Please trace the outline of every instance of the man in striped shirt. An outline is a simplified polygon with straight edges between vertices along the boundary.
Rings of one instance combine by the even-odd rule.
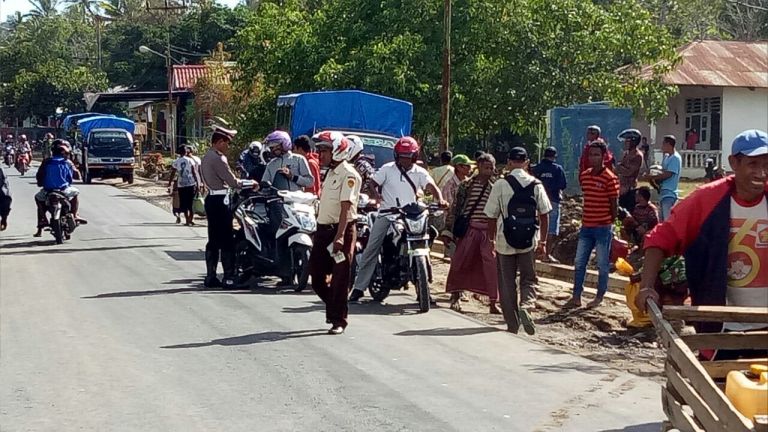
[[[613,222],[617,215],[619,191],[619,182],[617,176],[604,166],[604,157],[607,151],[607,147],[602,139],[598,139],[589,144],[588,151],[590,167],[580,174],[580,181],[583,193],[583,216],[582,227],[580,231],[575,260],[575,270],[573,296],[566,304],[566,308],[582,307],[581,298],[587,265],[592,251],[596,248],[599,274],[598,281],[598,292],[596,298],[587,305],[591,308],[600,305],[608,287],[610,245],[613,237],[612,230]]]

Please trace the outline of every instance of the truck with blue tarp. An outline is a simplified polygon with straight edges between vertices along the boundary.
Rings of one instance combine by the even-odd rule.
[[[310,135],[325,130],[336,130],[348,135],[353,134],[360,136],[364,144],[364,154],[371,156],[376,167],[393,160],[393,147],[399,137],[410,135],[413,115],[413,105],[409,102],[389,97],[357,90],[340,90],[299,93],[279,96],[277,102],[276,127],[289,133],[293,139],[301,135]]]
[[[78,119],[77,127],[84,138],[81,165],[84,183],[91,183],[94,178],[106,179],[111,178],[120,178],[127,183],[133,183],[135,162],[133,133],[135,129],[135,123],[129,119],[112,116],[97,116]]]

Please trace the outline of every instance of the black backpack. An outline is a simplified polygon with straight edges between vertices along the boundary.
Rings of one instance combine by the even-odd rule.
[[[503,232],[506,242],[512,247],[516,249],[525,249],[533,247],[534,238],[539,226],[539,221],[537,215],[537,204],[534,193],[534,190],[539,181],[532,181],[528,186],[523,187],[516,178],[511,175],[505,178],[514,191],[514,195],[509,201],[507,205],[507,216],[503,218]]]

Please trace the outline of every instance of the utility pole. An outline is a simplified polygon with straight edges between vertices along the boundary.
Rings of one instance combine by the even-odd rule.
[[[166,131],[167,139],[170,144],[170,148],[172,155],[176,155],[176,149],[175,128],[174,117],[171,113],[173,112],[173,96],[172,92],[173,88],[173,77],[171,53],[170,34],[170,25],[169,25],[166,42],[166,63],[168,78],[167,76],[168,84],[168,106],[166,126]]]
[[[450,91],[451,81],[451,4],[452,0],[444,0],[444,38],[443,61],[442,77],[441,100],[441,130],[439,147],[441,152],[449,149],[450,130],[450,99],[451,95]]]

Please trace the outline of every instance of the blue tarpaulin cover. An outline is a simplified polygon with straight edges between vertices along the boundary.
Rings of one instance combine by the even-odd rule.
[[[410,135],[413,110],[412,103],[388,97],[357,90],[343,90],[301,93],[279,96],[278,101],[278,106],[293,106],[290,128],[290,133],[293,138],[305,134],[310,135],[316,130],[335,128],[384,133],[396,137]]]
[[[110,116],[114,117],[115,116],[98,113],[89,112],[87,113],[72,114],[65,117],[62,122],[62,129],[67,131],[81,120],[91,117],[104,116]]]
[[[135,123],[129,119],[110,116],[99,116],[97,117],[90,117],[78,122],[78,126],[84,137],[88,137],[91,130],[96,129],[101,129],[105,128],[110,129],[122,129],[132,134],[134,133]]]

